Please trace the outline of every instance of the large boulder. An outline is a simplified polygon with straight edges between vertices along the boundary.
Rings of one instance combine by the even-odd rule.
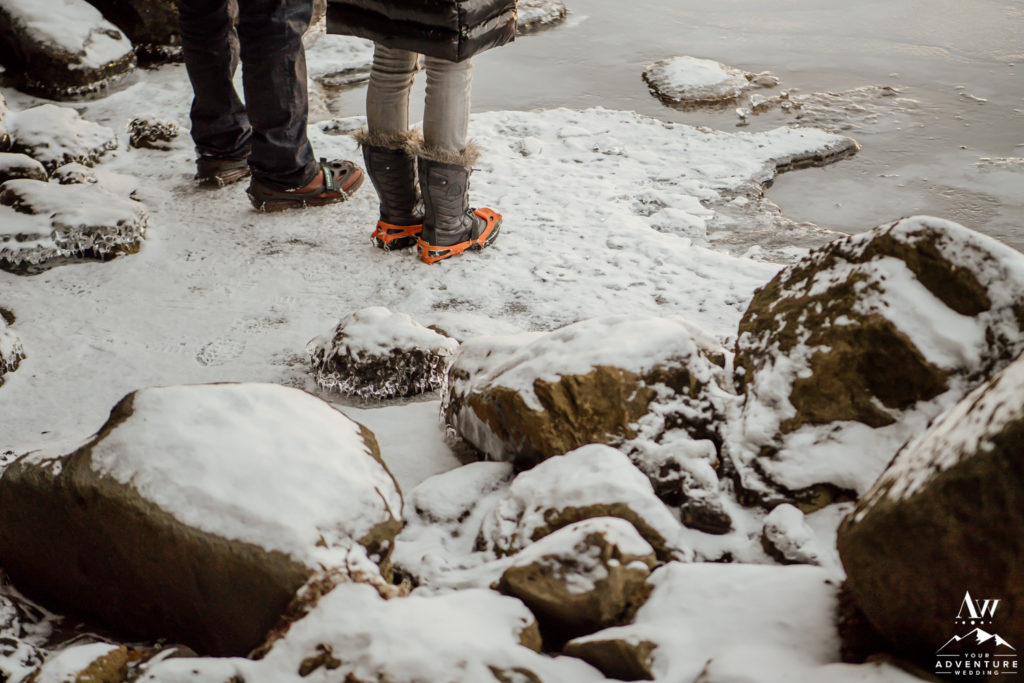
[[[923,666],[934,668],[936,651],[955,634],[962,636],[973,626],[983,626],[1019,649],[1024,642],[1024,481],[1024,359],[1019,359],[963,400],[922,435],[907,444],[839,528],[838,547],[853,600],[875,628],[903,655],[917,657]],[[967,592],[981,603],[998,599],[998,608],[981,621],[966,619],[973,612],[962,604]]]
[[[446,424],[489,458],[531,464],[591,443],[619,443],[637,436],[635,422],[648,413],[655,400],[671,400],[685,406],[686,417],[677,425],[704,435],[716,420],[718,409],[710,395],[723,373],[725,351],[684,321],[669,318],[612,316],[579,322],[548,333],[469,339],[463,346],[452,367],[442,410]]]
[[[423,326],[404,313],[394,313],[383,307],[370,307],[351,314],[340,321],[331,335],[312,339],[307,348],[317,383],[323,388],[365,399],[383,399],[412,396],[440,388],[458,346],[456,341]]]
[[[596,444],[582,447],[564,456],[556,456],[519,475],[514,479],[505,496],[488,514],[483,521],[477,542],[478,546],[501,555],[511,555],[561,528],[583,520],[599,517],[616,517],[630,522],[655,551],[660,560],[689,559],[690,552],[681,542],[683,528],[668,507],[657,498],[649,480],[620,452],[610,447]]]
[[[130,42],[116,27],[105,20],[99,11],[83,0],[56,0],[52,3],[42,4],[28,0],[0,0],[0,61],[17,79],[18,86],[30,93],[55,99],[66,99],[98,90],[122,79],[134,70],[136,59]]]
[[[364,683],[428,681],[432,682],[501,683],[528,681],[557,681],[561,683],[593,683],[601,674],[580,661],[567,658],[552,659],[535,651],[539,644],[536,622],[522,602],[485,589],[471,589],[433,595],[419,594],[385,600],[370,586],[345,582],[324,596],[307,616],[293,625],[262,659],[182,659],[158,661],[147,667],[139,680],[149,683],[191,680],[222,681],[344,681]]]
[[[570,638],[626,622],[647,596],[646,581],[656,561],[653,549],[628,521],[616,518],[592,518],[564,527],[527,547],[516,555],[495,586],[500,592],[520,598],[538,618],[547,647],[557,647]]]
[[[949,221],[916,216],[837,240],[788,267],[755,294],[740,324],[735,361],[746,395],[741,437],[734,440],[730,454],[746,490],[759,491],[762,498],[796,501],[805,511],[866,492],[912,428],[918,429],[1024,350],[1024,255],[992,239]],[[862,455],[853,459],[843,444],[860,443]]]
[[[175,0],[88,0],[88,2],[99,10],[107,20],[118,27],[130,40],[138,56],[148,61],[171,59],[181,55],[181,38]]]
[[[25,357],[24,349],[20,340],[9,327],[14,318],[4,309],[0,308],[0,385],[3,384],[4,375],[15,371]]]
[[[91,167],[98,163],[101,157],[118,146],[117,136],[112,129],[82,118],[75,109],[51,104],[43,104],[12,115],[9,130],[14,139],[14,151],[25,153],[43,164],[48,172],[70,162],[77,162]]]
[[[9,466],[0,479],[0,559],[16,586],[55,608],[88,615],[120,633],[182,642],[203,653],[244,655],[260,643],[298,589],[322,567],[344,567],[367,556],[388,573],[389,557],[401,520],[402,499],[396,483],[382,461],[373,434],[318,399],[302,391],[275,385],[241,384],[157,388],[133,392],[116,405],[103,429],[74,452],[58,456],[38,452],[25,455]]]
[[[42,269],[46,263],[68,257],[109,258],[121,253],[138,252],[148,227],[149,215],[145,204],[110,190],[116,186],[98,182],[66,184],[33,180],[11,180],[0,185],[0,268],[18,271],[32,271]]]

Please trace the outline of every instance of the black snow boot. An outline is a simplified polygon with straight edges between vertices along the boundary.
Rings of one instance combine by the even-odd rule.
[[[473,209],[469,207],[468,193],[469,165],[459,163],[447,163],[421,157],[418,161],[420,185],[425,206],[423,229],[417,244],[419,256],[424,263],[431,264],[469,250],[478,250],[490,245],[497,238],[502,220],[501,215],[489,209]]]
[[[389,136],[386,140],[363,131],[356,136],[362,145],[365,164],[367,172],[380,200],[380,218],[371,237],[375,245],[386,250],[410,247],[416,244],[416,239],[422,228],[423,218],[423,208],[417,183],[415,160],[406,149],[404,136]]]

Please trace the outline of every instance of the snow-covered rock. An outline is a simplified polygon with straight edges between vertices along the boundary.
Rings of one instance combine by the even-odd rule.
[[[148,62],[179,58],[181,54],[181,42],[176,3],[172,0],[87,0],[95,7],[100,10],[106,19],[118,27],[130,40],[139,58]]]
[[[31,452],[8,466],[0,480],[0,555],[16,586],[69,609],[86,614],[121,632],[178,639],[200,652],[243,655],[259,643],[303,583],[323,567],[373,566],[367,556],[387,574],[394,538],[401,527],[402,494],[380,458],[373,435],[322,401],[300,390],[259,383],[154,388],[131,393],[116,406],[104,428],[70,455]]]
[[[9,324],[12,320],[4,309],[0,308],[0,385],[2,385],[4,375],[14,371],[19,367],[20,363],[25,357],[25,353],[21,341],[10,328]]]
[[[599,672],[575,659],[546,657],[523,645],[539,646],[536,623],[528,609],[517,600],[486,590],[476,589],[431,596],[416,595],[385,600],[372,588],[362,584],[342,584],[325,596],[308,616],[293,624],[263,659],[175,659],[152,664],[138,680],[147,683],[221,683],[232,678],[257,683],[306,683],[310,681],[358,681],[368,683],[430,681],[460,683],[485,683],[489,681],[557,681],[561,683],[590,683],[601,678]]]
[[[57,0],[51,3],[39,3],[32,0],[0,0],[0,51],[4,56],[7,73],[17,76],[19,87],[34,94],[57,99],[72,97],[95,91],[123,78],[134,70],[136,60],[130,41],[95,8],[83,0]]]
[[[72,162],[78,162],[87,166],[94,166],[105,153],[116,148],[118,144],[115,132],[108,127],[83,119],[75,109],[51,104],[45,104],[14,113],[9,129],[14,141],[14,150],[28,155],[40,162],[50,171],[62,165]]]
[[[0,680],[18,683],[28,678],[42,663],[46,655],[43,647],[52,635],[51,624],[48,617],[52,616],[25,600],[11,588],[4,575],[0,573]]]
[[[998,609],[983,629],[997,634],[1015,646],[1024,641],[1024,587],[1019,579],[1024,573],[1024,510],[1024,470],[1020,454],[1024,438],[1024,359],[1019,359],[974,391],[906,446],[839,528],[838,545],[851,594],[868,619],[904,656],[917,656],[922,665],[933,666],[935,651],[952,636],[953,615],[968,613],[962,605],[965,590],[978,600],[999,599]]]
[[[30,676],[31,683],[117,683],[126,680],[128,672],[128,650],[124,647],[101,642],[82,645],[74,645],[62,650],[49,658]]]
[[[616,316],[586,320],[543,335],[531,333],[509,337],[485,337],[468,340],[463,346],[452,367],[443,408],[445,422],[463,438],[490,458],[531,464],[590,443],[618,443],[636,437],[635,423],[650,411],[652,402],[678,402],[685,417],[680,427],[706,432],[716,417],[716,405],[708,395],[723,373],[715,361],[723,362],[725,351],[685,322],[666,318]]]
[[[905,219],[833,242],[786,269],[756,293],[740,325],[736,357],[747,397],[741,433],[726,442],[743,485],[757,496],[794,501],[807,511],[866,491],[898,448],[912,433],[1024,350],[1024,255],[992,239],[951,222],[926,216]],[[854,457],[848,447],[858,443]]]
[[[382,399],[411,396],[439,389],[459,346],[456,341],[418,323],[405,313],[394,313],[383,307],[370,307],[348,315],[340,321],[331,335],[312,339],[307,348],[317,383],[323,388],[366,399]]]
[[[47,171],[39,162],[24,154],[16,153],[6,153],[0,152],[0,183],[15,179],[31,179],[45,181],[47,177]]]
[[[773,509],[765,519],[762,534],[762,543],[766,551],[782,564],[819,564],[820,560],[817,548],[817,540],[813,531],[807,523],[804,514],[795,506],[788,504],[782,504]]]
[[[149,216],[146,206],[140,202],[110,190],[105,183],[64,184],[34,180],[11,180],[0,185],[0,267],[17,270],[36,269],[48,261],[65,257],[109,258],[117,254],[137,252],[148,228]]]
[[[558,24],[566,18],[568,11],[565,3],[561,0],[520,0],[517,5],[517,34],[522,35]]]
[[[175,123],[152,117],[134,118],[128,125],[129,139],[129,146],[136,148],[147,148],[161,150],[167,150],[171,148],[171,144],[179,136],[179,128]]]
[[[656,561],[653,549],[629,522],[619,518],[601,517],[584,520],[560,529],[532,544],[517,554],[496,585],[497,591],[520,598],[537,617],[547,648],[556,648],[570,638],[625,622],[646,597],[646,581]]]
[[[765,85],[775,85],[766,74],[754,74],[711,60],[685,56],[679,56],[661,60],[645,67],[643,78],[654,95],[668,103],[696,105],[732,102],[748,90]]]
[[[688,559],[691,552],[680,543],[682,526],[670,510],[656,496],[649,480],[620,452],[608,446],[595,444],[582,447],[565,455],[553,457],[516,477],[504,497],[489,513],[483,522],[476,545],[503,555],[513,554],[557,530],[579,521],[596,517],[616,517],[630,522],[656,552],[659,559]]]
[[[11,139],[7,127],[9,121],[10,111],[5,98],[2,92],[0,92],[0,152],[6,151],[11,146]]]
[[[819,667],[839,661],[839,643],[834,622],[836,591],[827,572],[817,567],[798,566],[788,567],[704,563],[686,564],[673,562],[656,570],[648,580],[653,589],[646,603],[639,609],[632,624],[608,629],[569,642],[564,652],[586,659],[610,675],[668,681],[694,681],[708,663],[731,653],[742,654],[752,661],[764,661],[765,652],[786,659],[791,680],[810,681],[828,680],[815,675]]]

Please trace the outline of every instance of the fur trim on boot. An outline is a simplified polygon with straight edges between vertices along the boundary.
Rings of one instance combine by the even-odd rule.
[[[409,138],[406,148],[410,156],[440,163],[459,166],[468,169],[472,168],[478,160],[480,155],[479,147],[473,142],[469,141],[464,149],[457,151],[453,151],[437,147],[427,146],[420,130],[414,130]]]
[[[350,134],[361,147],[375,146],[395,150],[405,150],[408,152],[410,145],[416,134],[414,130],[402,131],[380,131],[371,133],[368,128],[365,127]]]

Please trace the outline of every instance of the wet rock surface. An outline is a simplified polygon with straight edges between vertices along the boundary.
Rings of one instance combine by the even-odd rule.
[[[844,475],[853,468],[840,462],[818,464],[811,472],[786,451],[787,443],[798,443],[817,426],[856,421],[874,429],[898,423],[909,410],[954,390],[961,395],[1018,355],[1024,344],[1024,257],[997,242],[952,223],[929,217],[904,220],[834,242],[786,269],[755,294],[740,325],[736,361],[747,398],[745,424],[756,425],[766,410],[774,410],[776,435],[761,439],[759,453],[734,459],[748,480],[761,478],[780,486],[805,509],[815,509],[840,494],[837,489],[866,490],[867,486]]]
[[[109,128],[84,119],[74,109],[51,104],[45,104],[15,113],[9,128],[14,140],[13,151],[24,153],[42,163],[49,171],[68,163],[77,162],[90,167],[98,163],[101,157],[118,146],[116,134]]]
[[[965,590],[978,599],[999,596],[999,607],[982,629],[1010,643],[1024,642],[1024,594],[1019,580],[1024,552],[1020,530],[1024,525],[1024,469],[1019,451],[1024,438],[1024,360],[1018,360],[970,394],[922,435],[907,444],[839,528],[838,545],[852,598],[870,622],[895,647],[897,655],[911,658],[932,670],[936,651],[953,636],[953,615],[970,613],[962,604]],[[963,632],[971,630],[969,624],[960,627]]]
[[[569,638],[625,622],[646,598],[645,582],[656,562],[654,551],[629,522],[616,518],[593,518],[564,527],[536,542],[516,555],[496,585],[497,591],[520,598],[538,618],[547,649],[556,649]]]
[[[401,496],[382,460],[372,434],[305,392],[269,385],[211,385],[134,391],[115,407],[107,424],[85,445],[69,455],[32,453],[10,464],[0,481],[0,554],[15,585],[51,605],[89,615],[121,633],[153,638],[171,637],[204,653],[243,655],[260,643],[304,581],[325,566],[347,567],[356,558],[387,573],[392,543],[400,527]],[[270,487],[273,497],[258,492]]]
[[[458,346],[456,341],[421,325],[407,314],[395,313],[381,307],[372,307],[355,312],[340,321],[332,336],[313,339],[307,349],[317,382],[322,388],[365,399],[382,399],[411,396],[439,389]]]
[[[704,393],[722,371],[709,356],[715,355],[699,341],[685,324],[665,319],[617,317],[584,321],[547,334],[469,340],[452,367],[443,410],[445,420],[459,435],[490,458],[531,464],[590,443],[615,443],[636,437],[635,423],[649,412],[652,401],[672,398],[686,405],[695,429],[714,418],[714,404]],[[628,367],[615,367],[611,349],[638,347]]]
[[[10,73],[17,75],[19,87],[30,93],[55,99],[65,99],[100,90],[122,79],[135,69],[136,59],[130,42],[114,25],[105,20],[98,10],[83,0],[60,0],[42,11],[38,5],[17,0],[1,0],[0,5],[0,60]]]
[[[149,215],[145,205],[116,191],[106,184],[95,182],[64,184],[34,180],[10,180],[0,186],[0,267],[16,272],[27,273],[38,272],[67,258],[85,258],[108,259],[120,253],[137,253],[148,227]]]

